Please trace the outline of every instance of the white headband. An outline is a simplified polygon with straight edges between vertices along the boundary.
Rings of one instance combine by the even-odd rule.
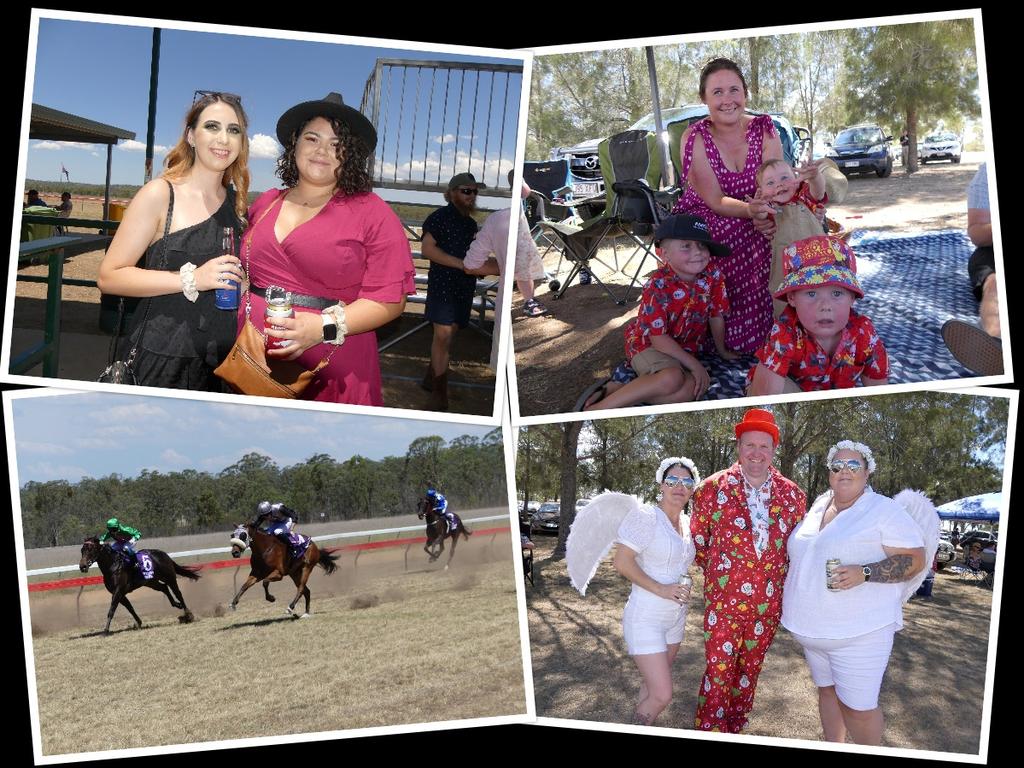
[[[868,473],[871,474],[876,470],[876,464],[871,449],[867,446],[861,443],[848,440],[841,440],[829,450],[825,464],[831,464],[836,453],[840,450],[851,450],[861,454],[867,464]]]
[[[690,473],[696,485],[700,482],[700,476],[693,462],[688,457],[669,457],[662,461],[656,473],[656,484],[660,485],[663,481],[666,471],[673,466],[680,465],[686,468]]]

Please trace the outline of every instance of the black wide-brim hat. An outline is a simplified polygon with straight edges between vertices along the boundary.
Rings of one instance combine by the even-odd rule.
[[[377,134],[371,122],[359,111],[344,104],[342,96],[336,92],[332,92],[322,99],[303,102],[288,109],[280,118],[277,124],[277,137],[282,146],[287,146],[292,135],[310,120],[318,117],[333,118],[345,123],[351,132],[364,140],[372,153],[377,143]]]

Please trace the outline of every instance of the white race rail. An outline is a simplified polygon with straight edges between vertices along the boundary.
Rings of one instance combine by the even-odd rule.
[[[420,524],[415,526],[408,526],[396,528],[360,531],[314,536],[313,540],[318,542],[339,539],[402,533],[407,532],[422,531],[424,526]],[[213,548],[170,553],[170,557],[174,558],[222,553],[227,554],[231,552],[231,547]],[[79,565],[69,565],[29,570],[25,576],[43,575],[79,571]],[[505,515],[490,516],[468,519],[463,522],[474,523],[510,519]],[[94,563],[91,567],[96,568],[98,564]]]

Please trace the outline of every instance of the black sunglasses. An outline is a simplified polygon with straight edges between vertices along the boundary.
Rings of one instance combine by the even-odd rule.
[[[219,99],[227,102],[241,104],[242,99],[239,95],[231,93],[218,91],[194,90],[193,105],[201,99],[207,97],[218,97]]]
[[[477,195],[479,191],[477,188],[469,188],[463,187],[458,190],[464,195]]]

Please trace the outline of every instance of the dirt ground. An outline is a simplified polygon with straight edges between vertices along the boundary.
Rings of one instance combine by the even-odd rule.
[[[525,713],[526,707],[511,541],[508,532],[483,533],[489,521],[459,547],[448,571],[441,562],[430,564],[417,544],[407,553],[402,548],[341,553],[338,572],[328,576],[317,568],[309,583],[312,594],[310,618],[300,621],[285,614],[285,604],[295,592],[290,581],[270,585],[277,602],[267,604],[258,585],[244,595],[235,613],[225,608],[249,568],[203,569],[200,581],[182,583],[183,595],[198,620],[182,626],[162,595],[144,588],[130,595],[145,627],[134,632],[130,618],[119,608],[109,637],[101,634],[110,595],[100,586],[31,594],[29,605],[42,752],[48,755],[436,721],[441,701],[446,720]],[[128,727],[109,729],[110,701],[119,701],[119,716]],[[110,658],[117,658],[117,674],[96,674],[96,669],[109,669]],[[178,539],[171,548],[193,544]]]
[[[905,628],[898,632],[879,700],[886,720],[882,746],[967,754],[979,753],[992,591],[947,572],[938,572],[931,598],[913,598],[904,608]],[[526,586],[531,653],[538,716],[629,724],[636,702],[641,678],[626,651],[621,626],[622,609],[629,595],[629,583],[615,572],[608,557],[600,566],[583,599],[569,584],[564,561],[551,559],[554,537],[535,537],[535,586]],[[816,694],[800,647],[785,629],[780,629],[766,659],[746,734],[816,741],[822,738]],[[704,662],[702,635],[703,576],[693,568],[694,583],[683,643],[673,669],[674,697],[655,725],[673,729],[691,729]],[[970,634],[950,633],[951,616],[961,627],[971,627]]]
[[[425,410],[430,396],[418,386],[429,360],[431,335],[430,326],[421,327],[423,308],[422,304],[409,304],[402,317],[376,331],[380,344],[418,328],[408,337],[380,354],[385,406]],[[106,364],[110,336],[99,328],[100,294],[97,288],[65,285],[62,294],[62,331],[59,379],[94,381]],[[449,382],[449,396],[452,412],[489,416],[493,413],[494,374],[488,366],[491,352],[491,338],[471,326],[458,334],[454,345]],[[13,314],[12,358],[41,341],[44,322],[46,287],[44,283],[18,282]],[[70,257],[64,265],[64,278],[95,280],[104,251],[98,250]],[[75,198],[72,217],[101,218],[102,202]],[[47,275],[46,265],[20,269],[18,275]],[[28,374],[42,376],[42,367],[38,366]],[[95,234],[95,230],[72,228],[72,232],[79,231]]]
[[[622,326],[634,316],[644,274],[654,271],[654,262],[649,258],[626,306],[616,306],[596,282],[583,286],[574,281],[560,300],[553,300],[547,284],[538,284],[536,296],[551,312],[545,316],[530,319],[522,314],[523,297],[517,292],[513,295],[512,321],[520,415],[527,416],[569,412],[585,387],[604,379],[623,358]],[[921,166],[919,172],[908,176],[898,165],[889,178],[881,179],[874,175],[851,176],[848,194],[842,205],[829,206],[829,216],[851,231],[900,232],[906,233],[967,228],[966,189],[984,155],[980,153],[965,153],[961,164],[940,163]],[[630,279],[592,262],[595,273],[620,293]],[[559,255],[553,248],[545,257],[545,266],[549,274],[565,280],[571,266],[565,262],[556,276]],[[614,250],[608,245],[598,255],[606,264],[614,265]],[[622,240],[618,262],[623,268],[631,251]],[[627,268],[630,275],[637,269],[639,256]]]

